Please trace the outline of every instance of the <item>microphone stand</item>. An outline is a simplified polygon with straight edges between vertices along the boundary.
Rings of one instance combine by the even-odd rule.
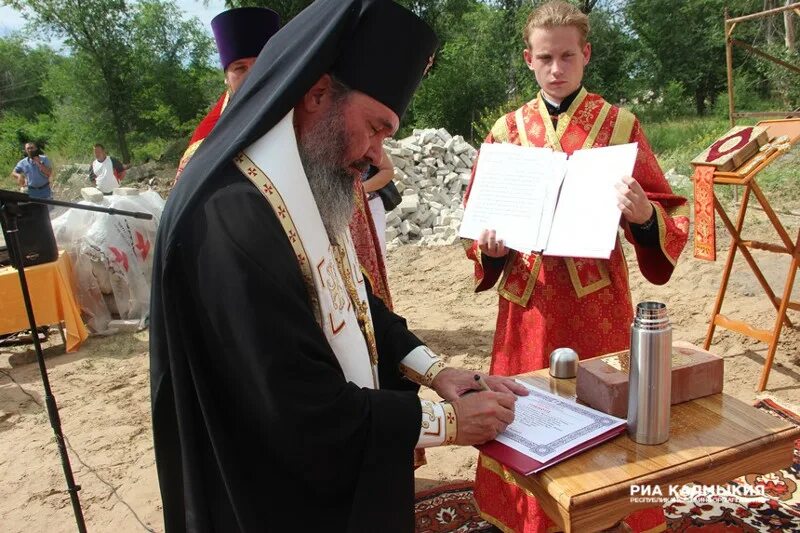
[[[51,389],[37,328],[24,268],[24,259],[19,239],[18,217],[22,214],[19,203],[30,203],[62,206],[148,220],[154,218],[148,213],[127,211],[55,200],[32,198],[27,194],[0,189],[0,223],[6,243],[13,259],[12,266],[18,271],[23,298],[31,331],[38,364],[45,394],[45,402],[50,423],[53,430],[60,455],[65,478],[79,532],[86,533],[86,527],[78,494],[81,487],[75,484],[73,473],[61,427],[61,423],[56,401]]]

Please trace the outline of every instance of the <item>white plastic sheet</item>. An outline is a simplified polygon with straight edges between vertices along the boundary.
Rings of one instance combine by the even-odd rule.
[[[126,320],[137,319],[143,327],[148,319],[153,257],[156,233],[165,201],[154,191],[142,191],[138,196],[104,196],[100,202],[79,202],[88,205],[94,205],[130,211],[145,212],[154,216],[151,221],[72,208],[53,220],[52,224],[58,245],[69,253],[73,262],[79,301],[85,322],[93,333],[104,334],[114,332],[109,329],[109,322],[116,318]]]

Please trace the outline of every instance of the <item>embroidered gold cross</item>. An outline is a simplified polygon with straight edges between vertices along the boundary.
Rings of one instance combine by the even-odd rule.
[[[369,313],[368,303],[360,298],[355,287],[351,271],[343,249],[338,245],[333,245],[334,256],[338,265],[341,276],[343,279],[349,297],[355,309],[357,321],[367,344],[371,364],[376,367],[378,363],[378,358],[377,347],[373,325]]]

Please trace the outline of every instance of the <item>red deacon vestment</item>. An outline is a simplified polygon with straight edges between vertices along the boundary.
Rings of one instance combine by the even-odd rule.
[[[226,90],[220,97],[213,107],[207,114],[196,128],[190,140],[189,144],[180,161],[173,186],[178,180],[186,165],[199,147],[215,126],[228,103],[230,94]]]
[[[549,365],[549,354],[558,347],[571,347],[584,359],[628,348],[633,314],[626,261],[619,239],[609,260],[551,257],[510,251],[505,260],[482,257],[475,241],[467,241],[467,256],[475,262],[476,292],[488,289],[499,282],[499,307],[491,365],[491,374],[514,375],[544,368]],[[638,154],[633,173],[655,208],[658,227],[658,242],[647,246],[637,243],[625,219],[621,223],[625,236],[634,247],[640,270],[646,279],[656,284],[666,283],[687,240],[689,223],[686,199],[673,195],[637,119],[630,112],[607,103],[602,97],[582,90],[555,126],[541,96],[499,119],[485,142],[506,142],[525,146],[548,147],[571,154],[574,150],[638,142]],[[476,480],[475,497],[484,517],[505,531],[542,532],[553,526],[533,496],[508,481],[514,479],[501,464],[485,456],[480,456]],[[659,531],[665,526],[661,508],[636,513],[625,521],[636,531]]]
[[[388,285],[385,263],[366,195],[361,180],[356,180],[354,184],[354,195],[355,199],[354,210],[349,226],[351,234],[363,275],[369,280],[373,294],[381,299],[390,311],[394,309]]]

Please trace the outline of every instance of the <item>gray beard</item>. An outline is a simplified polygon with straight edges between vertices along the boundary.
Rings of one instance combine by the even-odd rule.
[[[323,223],[332,243],[336,243],[347,228],[351,219],[354,207],[354,183],[352,174],[345,169],[341,161],[346,148],[343,120],[338,105],[302,137],[298,143],[299,154]]]

